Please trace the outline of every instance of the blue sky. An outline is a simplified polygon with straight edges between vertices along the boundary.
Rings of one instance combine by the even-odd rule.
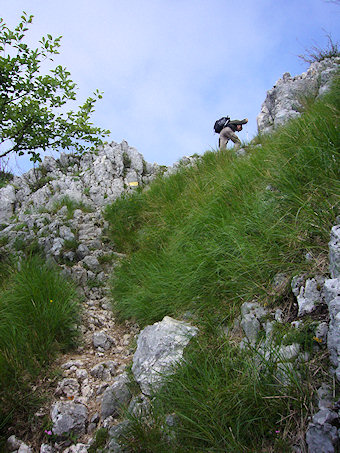
[[[249,118],[249,123],[239,135],[242,140],[250,140],[257,132],[256,119],[267,92],[286,71],[294,75],[304,72],[309,66],[297,57],[314,45],[326,47],[328,32],[334,41],[340,41],[340,2],[329,2],[325,0],[245,0],[238,2],[230,0],[96,0],[61,0],[57,2],[45,0],[0,0],[0,15],[11,29],[18,24],[22,10],[35,16],[26,41],[34,47],[43,35],[63,36],[59,55],[54,59],[54,63],[66,66],[78,87],[78,103],[68,105],[73,110],[97,89],[104,92],[104,98],[97,103],[93,121],[97,125],[111,130],[110,140],[118,142],[124,139],[141,153],[148,162],[170,165],[185,155],[200,154],[217,146],[218,136],[212,132],[215,119],[227,114],[234,118]],[[29,168],[29,160],[23,157],[10,160],[10,169],[20,174]]]

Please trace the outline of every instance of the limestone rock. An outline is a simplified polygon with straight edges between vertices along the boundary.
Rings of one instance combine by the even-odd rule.
[[[90,370],[90,374],[94,377],[105,381],[110,379],[115,373],[116,367],[116,363],[113,361],[105,361],[107,362],[102,362],[96,365]]]
[[[68,401],[64,402],[60,401],[54,404],[51,409],[51,418],[53,425],[52,430],[54,435],[60,436],[72,432],[75,434],[84,434],[86,431],[86,426],[88,415],[88,411],[86,407],[82,404],[72,402]]]
[[[119,453],[123,451],[119,443],[119,437],[123,435],[124,433],[128,428],[130,423],[128,420],[124,420],[124,421],[115,425],[110,428],[109,432],[108,453]]]
[[[16,437],[14,434],[7,439],[7,447],[10,452],[14,451],[19,449],[20,446],[23,442]]]
[[[259,304],[254,302],[244,302],[241,307],[241,320],[240,324],[248,341],[253,344],[256,343],[261,327],[261,321],[268,313],[266,309]],[[271,326],[267,324],[266,328],[270,331]]]
[[[332,78],[334,77],[339,67],[340,58],[335,57],[333,58],[328,58],[320,62],[315,62],[311,64],[308,70],[300,75],[293,77],[288,73],[285,73],[282,78],[277,81],[273,88],[268,91],[266,98],[261,108],[261,111],[257,118],[257,123],[259,132],[266,133],[283,124],[288,120],[299,116],[302,108],[300,99],[305,96],[312,96],[317,97],[322,95],[329,90]]]
[[[327,339],[327,345],[329,350],[330,356],[330,360],[336,371],[336,376],[339,382],[340,380],[340,297],[338,296],[332,300],[329,304],[330,321],[329,325],[329,329]]]
[[[307,279],[305,286],[302,286],[298,295],[297,298],[299,309],[298,315],[301,316],[308,314],[312,312],[323,302],[322,291],[322,286],[324,282],[324,278],[320,277],[316,277],[311,279]]]
[[[242,317],[244,317],[249,314],[254,315],[257,319],[261,319],[267,315],[267,310],[259,304],[254,302],[246,302],[242,304],[241,309],[241,313]]]
[[[10,184],[0,189],[0,223],[3,223],[9,221],[10,217],[13,215],[15,203],[16,199],[15,190],[12,184]]]
[[[340,225],[332,227],[331,234],[331,238],[329,244],[329,262],[330,262],[329,266],[330,270],[331,278],[335,278],[340,277]]]
[[[331,408],[333,404],[332,401],[332,392],[331,388],[328,384],[324,383],[323,382],[319,388],[318,388],[317,392],[318,402],[318,406],[319,410],[327,409]]]
[[[83,260],[83,262],[87,267],[88,269],[94,272],[99,271],[97,270],[101,267],[100,266],[98,259],[94,256],[92,255],[88,255],[90,256],[86,256]]]
[[[21,444],[18,450],[18,453],[33,453],[33,449],[29,446],[24,443],[21,443]]]
[[[101,411],[101,416],[103,420],[112,415],[116,417],[119,413],[122,405],[127,404],[130,400],[132,395],[131,394],[127,384],[128,384],[129,380],[127,375],[128,374],[124,373],[118,377],[112,386],[108,387],[105,391],[102,398]]]
[[[335,453],[335,448],[338,441],[337,428],[331,424],[334,420],[338,418],[337,414],[327,409],[320,411],[314,415],[312,422],[309,424],[308,429],[306,435],[306,440],[308,447],[308,453]]]
[[[323,342],[321,343],[326,343],[327,339],[328,329],[328,323],[326,322],[322,322],[318,324],[315,330],[315,337],[321,340]]]
[[[51,210],[56,202],[60,202],[67,197],[75,202],[87,204],[95,208],[100,207],[118,197],[125,191],[133,190],[128,182],[135,182],[139,185],[148,182],[154,178],[161,168],[156,164],[150,164],[145,162],[142,155],[134,148],[129,146],[125,140],[120,144],[113,142],[104,146],[93,152],[89,152],[79,156],[61,153],[60,158],[46,157],[40,167],[30,170],[21,177],[15,177],[12,184],[0,189],[0,223],[8,221],[13,214],[18,214],[32,208],[36,210],[43,206]],[[47,183],[43,182],[42,177],[46,177]]]
[[[134,355],[133,360],[132,372],[143,393],[148,395],[161,386],[162,379],[162,375],[172,373],[175,367],[182,359],[184,349],[192,337],[197,334],[198,329],[184,322],[166,316],[163,320],[147,327],[142,330],[137,339],[137,349]]]
[[[340,278],[335,278],[333,279],[329,279],[325,280],[324,287],[324,291],[325,301],[328,305],[334,298],[340,296]]]
[[[257,339],[261,326],[259,321],[255,315],[250,313],[243,316],[241,322],[241,326],[247,338],[251,343],[255,343]]]
[[[297,357],[299,353],[300,349],[300,345],[297,343],[292,343],[294,344],[283,346],[281,346],[279,350],[279,359],[285,361],[293,359]]]
[[[40,447],[40,453],[55,453],[55,450],[51,445],[47,444],[42,444]]]
[[[61,381],[58,384],[55,394],[58,396],[64,396],[68,397],[75,396],[79,393],[79,389],[80,387],[78,382],[77,379],[70,378],[66,378]]]
[[[67,448],[62,452],[65,453],[87,453],[88,451],[87,447],[85,444],[80,443],[71,446]]]
[[[93,344],[95,348],[102,348],[103,350],[107,350],[111,348],[111,347],[114,343],[114,340],[103,331],[98,331],[100,332],[95,332],[93,335]]]
[[[301,286],[304,284],[305,280],[303,275],[298,275],[294,277],[293,277],[291,282],[291,286],[293,294],[297,297],[299,294]]]
[[[141,394],[141,395],[134,397],[131,401],[128,408],[128,412],[139,419],[144,418],[148,416],[151,410],[151,406],[150,401],[145,395]]]
[[[75,239],[75,235],[74,234],[69,227],[62,225],[59,230],[59,236],[65,240],[73,240]]]

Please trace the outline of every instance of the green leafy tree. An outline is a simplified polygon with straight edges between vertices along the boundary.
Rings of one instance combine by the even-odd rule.
[[[11,153],[22,155],[26,152],[31,155],[32,162],[41,161],[40,152],[47,149],[71,149],[75,152],[81,153],[88,148],[93,149],[104,143],[102,139],[111,132],[95,126],[90,121],[90,117],[94,110],[94,103],[103,96],[98,90],[81,105],[78,110],[65,112],[64,104],[71,100],[76,101],[76,85],[70,78],[70,73],[62,66],[57,66],[46,75],[40,75],[41,64],[46,60],[53,60],[52,56],[59,53],[61,36],[55,39],[49,34],[39,41],[39,47],[33,50],[23,42],[28,25],[32,23],[33,16],[23,12],[20,23],[12,32],[0,17],[0,159]]]

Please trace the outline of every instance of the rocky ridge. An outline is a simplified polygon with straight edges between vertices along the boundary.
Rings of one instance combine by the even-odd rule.
[[[48,210],[63,198],[68,197],[78,203],[84,203],[94,208],[103,206],[108,200],[112,201],[118,197],[125,191],[137,186],[148,183],[160,169],[159,165],[145,162],[142,155],[134,148],[129,146],[125,140],[120,144],[113,142],[104,146],[93,152],[85,153],[81,156],[62,153],[59,159],[47,156],[39,167],[30,170],[21,177],[14,177],[10,184],[0,190],[0,223],[6,222],[14,215],[20,214],[22,218],[25,213],[38,210],[43,207]]]
[[[340,60],[339,56],[331,58],[327,58],[319,62],[317,61],[311,64],[307,71],[298,76],[292,76],[287,72],[276,82],[272,89],[268,90],[266,98],[261,107],[261,111],[257,117],[258,133],[266,133],[270,132],[277,127],[282,125],[287,121],[300,115],[303,110],[303,103],[305,98],[310,97],[316,99],[326,93],[330,88],[332,80],[339,68]]]

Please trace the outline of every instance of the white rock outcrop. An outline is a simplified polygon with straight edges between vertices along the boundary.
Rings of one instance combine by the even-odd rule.
[[[138,336],[137,345],[137,349],[134,355],[133,360],[132,372],[143,393],[149,395],[155,390],[161,386],[163,377],[173,372],[176,365],[182,360],[184,350],[191,338],[197,334],[198,329],[185,322],[176,320],[166,315],[163,320],[152,325],[145,327]]]
[[[339,67],[340,61],[340,57],[326,58],[320,62],[315,62],[311,64],[308,70],[300,75],[292,77],[287,71],[267,93],[266,98],[262,105],[260,113],[257,118],[258,131],[261,133],[266,133],[270,132],[278,126],[283,125],[287,120],[299,116],[302,109],[301,99],[305,97],[312,96],[316,98],[327,92],[331,86],[331,82]]]
[[[7,222],[13,214],[17,214],[28,210],[51,209],[57,202],[66,197],[79,203],[83,202],[93,207],[99,207],[111,202],[118,197],[125,191],[132,190],[132,188],[149,182],[161,168],[157,165],[145,162],[142,155],[134,148],[124,141],[119,144],[114,142],[105,145],[94,152],[85,153],[80,156],[61,153],[59,160],[51,157],[45,157],[44,161],[38,168],[30,170],[21,177],[14,177],[10,184],[0,190],[0,223]]]

